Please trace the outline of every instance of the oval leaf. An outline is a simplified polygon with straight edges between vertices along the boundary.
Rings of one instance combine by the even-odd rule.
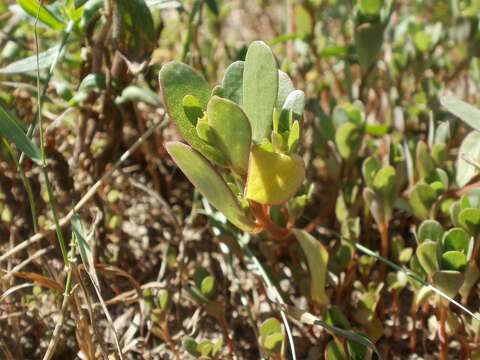
[[[182,63],[176,62],[171,62],[164,65],[160,71],[159,77],[163,100],[170,118],[175,122],[185,140],[195,149],[210,160],[220,165],[227,165],[226,159],[220,151],[199,138],[195,126],[190,121],[185,113],[183,105],[183,100],[186,95],[193,95],[199,102],[204,110],[210,97],[210,90],[207,83],[201,75],[192,68]]]
[[[477,168],[469,162],[465,160],[466,158],[475,161],[480,162],[480,132],[476,131],[473,131],[466,136],[461,145],[459,149],[458,156],[456,164],[456,181],[459,187],[462,187],[468,184],[473,178],[477,176],[479,172]]]
[[[224,97],[242,106],[243,102],[243,79],[244,65],[244,61],[236,61],[227,67],[223,78],[222,85],[224,92]]]
[[[264,138],[269,138],[272,127],[273,115],[273,110],[276,103],[278,88],[278,71],[276,61],[270,48],[264,42],[256,41],[249,46],[245,60],[243,78],[243,107],[250,121],[252,128],[252,139],[257,143],[261,143]]]
[[[290,199],[296,192],[304,180],[305,174],[305,168],[303,159],[296,155],[287,155],[269,151],[257,146],[253,146],[250,156],[247,181],[246,186],[246,198],[262,204],[275,205],[281,204]]]
[[[443,106],[450,112],[458,117],[463,121],[474,129],[480,131],[480,110],[474,107],[467,103],[455,98],[451,96],[445,96],[440,99]]]
[[[293,232],[297,240],[298,240],[307,259],[308,265],[310,272],[310,293],[312,300],[322,306],[324,305],[328,305],[330,301],[325,291],[326,278],[327,274],[329,255],[327,249],[323,246],[321,242],[317,240],[312,236],[303,230],[298,229],[294,229]]]
[[[242,230],[249,232],[253,231],[255,227],[253,221],[248,218],[244,211],[240,206],[235,196],[222,178],[207,160],[199,153],[183,143],[177,142],[168,142],[166,146],[167,151],[199,192],[215,207],[227,217],[227,219]]]
[[[208,123],[214,132],[214,144],[229,160],[234,170],[243,176],[247,173],[249,156],[251,144],[251,127],[247,117],[241,108],[237,104],[232,101],[220,98],[215,96],[209,102],[207,108],[207,113]]]

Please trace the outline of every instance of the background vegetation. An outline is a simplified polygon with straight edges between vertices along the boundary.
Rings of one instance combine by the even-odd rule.
[[[357,0],[195,0],[191,1],[163,0],[0,0],[0,307],[0,358],[10,359],[170,359],[197,358],[348,359],[381,358],[480,359],[479,269],[480,219],[480,111],[475,109],[480,73],[479,0]],[[292,88],[304,91],[300,107],[278,105],[278,116],[290,125],[269,138],[278,152],[301,155],[306,170],[300,186],[291,185],[278,203],[265,194],[239,191],[241,208],[257,219],[257,231],[235,218],[232,223],[253,235],[236,228],[202,196],[206,188],[192,186],[166,151],[185,169],[166,142],[190,139],[180,133],[165,91],[174,85],[158,75],[163,66],[174,59],[189,65],[203,77],[216,95],[228,97],[224,77],[229,64],[245,59],[251,42],[262,39],[273,51],[279,68],[292,79]],[[258,172],[275,171],[275,163],[258,160]],[[187,109],[199,110],[183,97],[172,98]],[[200,135],[203,115],[203,107],[193,121]],[[251,56],[250,64],[259,64],[265,55]],[[254,99],[242,106],[249,117]],[[259,90],[258,107],[265,104]],[[223,198],[214,205],[221,211]]]

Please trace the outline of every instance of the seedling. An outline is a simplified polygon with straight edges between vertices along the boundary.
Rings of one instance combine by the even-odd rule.
[[[302,92],[294,89],[291,81],[286,74],[277,69],[276,61],[267,45],[257,41],[250,45],[244,62],[236,62],[227,68],[222,84],[211,90],[201,75],[185,64],[174,62],[164,65],[160,73],[160,81],[164,102],[170,116],[189,145],[176,142],[167,143],[166,148],[174,160],[197,189],[233,224],[244,231],[255,233],[265,230],[278,240],[288,235],[289,230],[278,226],[271,218],[269,209],[274,206],[286,208],[304,180],[305,170],[303,161],[296,153],[300,137],[300,123],[304,105],[304,96]]]

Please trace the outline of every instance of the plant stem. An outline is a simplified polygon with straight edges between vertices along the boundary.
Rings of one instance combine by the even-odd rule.
[[[446,322],[448,314],[448,308],[445,304],[441,304],[439,308],[439,330],[440,352],[440,360],[448,360],[448,340],[446,330]]]
[[[379,228],[381,239],[381,255],[386,259],[388,259],[389,255],[389,225],[388,221],[385,221],[380,224],[379,223]],[[386,264],[382,262],[380,270],[380,277],[382,281],[385,279],[386,271]]]

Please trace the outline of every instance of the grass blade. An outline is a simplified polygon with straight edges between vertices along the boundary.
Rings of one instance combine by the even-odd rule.
[[[10,113],[2,102],[0,102],[0,135],[2,135],[17,147],[21,151],[25,153],[31,160],[40,165],[42,162],[42,156],[40,150],[32,140],[28,138],[25,132],[23,124]]]

